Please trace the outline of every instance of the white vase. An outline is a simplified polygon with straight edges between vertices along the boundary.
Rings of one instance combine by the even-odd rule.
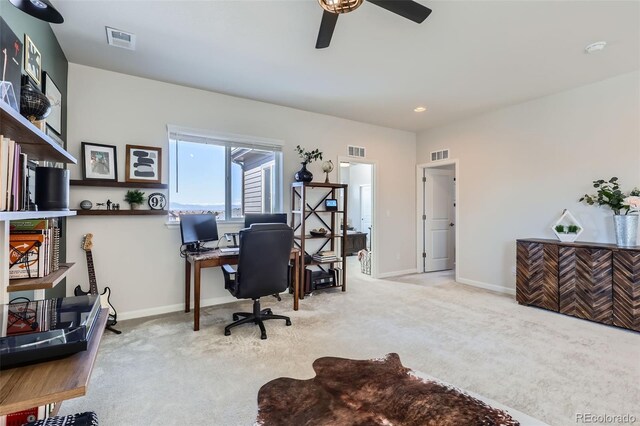
[[[638,226],[638,215],[614,215],[614,220],[616,240],[617,245],[623,247],[629,247],[636,246]]]

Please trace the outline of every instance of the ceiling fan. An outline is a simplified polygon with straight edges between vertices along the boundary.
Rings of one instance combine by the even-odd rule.
[[[324,10],[317,40],[316,48],[321,49],[329,46],[339,14],[351,12],[358,8],[363,2],[363,0],[318,0]],[[412,0],[367,0],[369,2],[417,23],[422,23],[430,14],[432,10]]]

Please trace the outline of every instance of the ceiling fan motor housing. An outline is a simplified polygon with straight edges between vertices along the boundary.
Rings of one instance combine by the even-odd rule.
[[[318,0],[322,8],[328,12],[337,14],[350,12],[358,8],[363,2],[363,0]]]

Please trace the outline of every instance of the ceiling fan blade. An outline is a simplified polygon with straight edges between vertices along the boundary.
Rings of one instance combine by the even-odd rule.
[[[417,23],[422,23],[430,14],[432,10],[412,0],[366,0],[389,11],[411,20]]]
[[[327,48],[330,44],[331,40],[337,20],[339,15],[326,11],[324,11],[318,35],[316,46],[317,49]]]

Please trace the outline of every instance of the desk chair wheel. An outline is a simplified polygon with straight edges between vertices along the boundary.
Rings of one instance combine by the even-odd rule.
[[[268,315],[272,315],[273,313],[271,309],[272,308],[267,308],[262,311],[262,314]]]
[[[225,330],[224,335],[226,336],[230,336],[231,334],[230,330]]]
[[[288,318],[286,321],[286,326],[291,326],[292,324],[290,320]]]

